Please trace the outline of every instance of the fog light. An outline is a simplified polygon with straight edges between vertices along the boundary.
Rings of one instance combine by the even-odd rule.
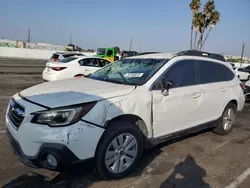
[[[48,154],[47,157],[47,161],[51,166],[56,167],[57,167],[58,163],[57,165],[57,160],[52,154]]]

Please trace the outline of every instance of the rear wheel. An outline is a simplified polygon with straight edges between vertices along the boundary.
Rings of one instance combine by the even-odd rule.
[[[121,121],[116,121],[111,124],[105,132],[99,145],[96,152],[96,167],[97,173],[101,176],[106,179],[116,179],[124,177],[129,173],[136,167],[140,160],[142,154],[143,148],[143,139],[141,131],[136,126],[129,122]]]
[[[221,135],[225,135],[229,134],[232,130],[233,129],[233,125],[236,119],[236,105],[232,103],[229,103],[224,110],[220,119],[218,125],[213,131],[214,132]]]

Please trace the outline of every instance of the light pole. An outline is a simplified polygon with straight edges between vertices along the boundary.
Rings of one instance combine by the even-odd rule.
[[[241,60],[241,64],[240,67],[242,67],[243,59],[244,54],[244,50],[246,42],[244,42],[242,48]]]
[[[131,51],[132,43],[132,37],[130,40],[130,44],[129,51]]]

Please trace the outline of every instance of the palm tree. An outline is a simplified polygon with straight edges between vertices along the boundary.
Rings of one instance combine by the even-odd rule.
[[[194,16],[196,12],[200,9],[201,4],[200,0],[192,0],[189,6],[192,11],[192,22],[191,29],[190,44],[190,49],[192,49],[192,44],[193,42],[192,43],[193,37],[193,27],[194,29],[193,24]]]
[[[220,20],[220,13],[217,11],[213,11],[211,15],[210,21],[209,26],[210,24],[210,28],[202,44],[202,48],[201,46],[202,49],[210,33],[215,26]]]
[[[198,30],[200,34],[200,37],[198,41],[196,49],[200,48],[198,47],[201,46],[203,35],[205,29],[206,23],[206,17],[202,12],[198,12],[196,15],[196,23]]]
[[[203,14],[204,13],[206,15],[207,19],[210,19],[211,16],[213,11],[215,10],[215,7],[214,0],[209,0],[204,6]]]
[[[215,8],[214,0],[208,0],[208,1],[204,6],[203,10],[204,24],[202,28],[201,29],[200,37],[199,42],[199,46],[200,50],[202,50],[203,42],[203,36],[205,31],[209,25],[211,20],[211,16]]]
[[[197,35],[199,31],[200,26],[199,28],[200,22],[199,24],[200,20],[200,15],[201,13],[200,12],[196,12],[193,19],[193,25],[195,32],[195,36],[193,46],[194,49],[196,49]]]

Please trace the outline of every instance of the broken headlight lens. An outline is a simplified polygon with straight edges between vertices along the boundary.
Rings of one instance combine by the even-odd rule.
[[[89,103],[80,107],[65,109],[54,109],[46,111],[36,112],[31,115],[34,115],[33,119],[31,121],[32,123],[49,125],[50,126],[66,126],[77,122],[78,121],[92,109],[96,103]]]

